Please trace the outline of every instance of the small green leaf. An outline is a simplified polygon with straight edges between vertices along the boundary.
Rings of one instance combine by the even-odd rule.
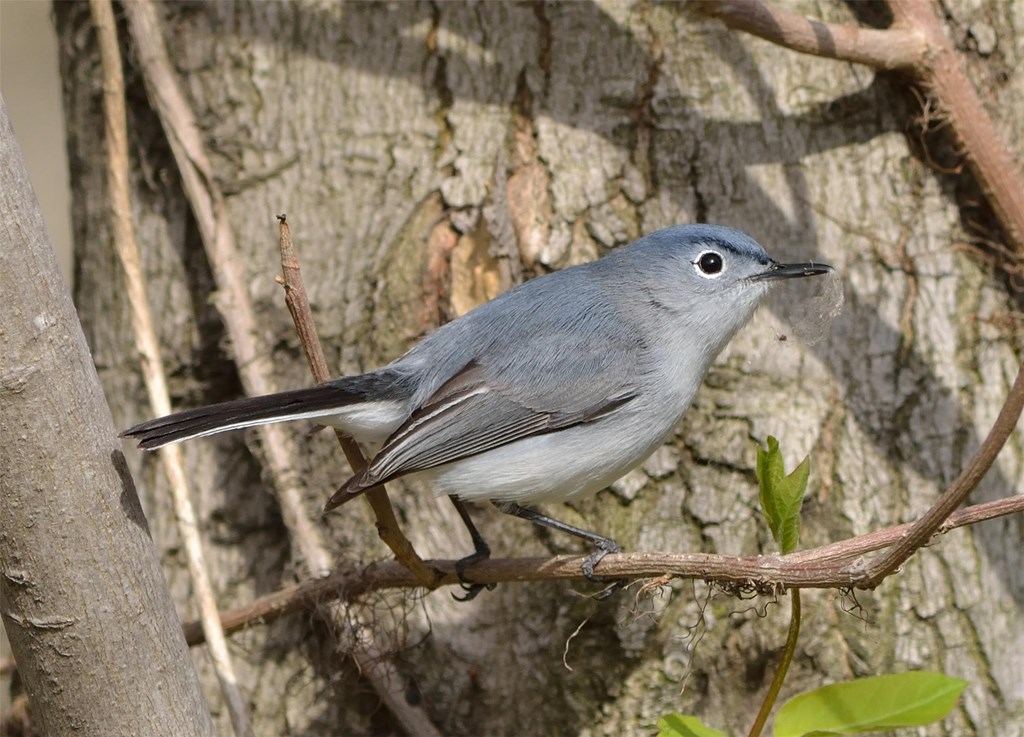
[[[674,713],[666,716],[659,720],[657,725],[660,731],[657,737],[727,737],[723,732],[706,726],[696,717]]]
[[[766,451],[759,446],[757,452],[756,474],[759,482],[761,503],[773,536],[784,554],[793,551],[799,543],[799,516],[809,475],[809,457],[805,458],[790,475],[785,474],[782,455],[776,438],[769,436],[767,440],[768,450]]]
[[[871,677],[827,686],[794,697],[781,707],[775,719],[774,737],[799,737],[854,734],[925,725],[943,718],[951,711],[967,682],[938,673],[920,672],[908,672]]]

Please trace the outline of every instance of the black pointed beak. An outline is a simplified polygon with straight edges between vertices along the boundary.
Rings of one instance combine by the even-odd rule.
[[[785,279],[821,275],[833,270],[829,264],[810,262],[805,263],[783,264],[772,262],[765,271],[750,277],[752,281],[771,279]]]

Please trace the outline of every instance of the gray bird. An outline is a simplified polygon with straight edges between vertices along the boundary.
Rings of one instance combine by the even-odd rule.
[[[458,569],[463,581],[466,567],[490,554],[461,501],[490,500],[502,511],[581,537],[595,546],[582,570],[592,580],[595,565],[607,553],[621,550],[613,540],[554,520],[520,504],[564,501],[598,491],[639,464],[663,443],[686,411],[713,360],[750,316],[777,280],[827,273],[832,267],[819,263],[781,264],[771,259],[758,243],[740,230],[714,225],[680,225],[655,232],[600,259],[531,280],[437,329],[397,360],[368,374],[340,378],[307,388],[215,404],[146,421],[123,432],[146,449],[239,428],[309,418],[339,428],[374,451],[368,468],[352,477],[326,502],[326,513],[376,485],[404,476],[420,478],[452,498],[473,539],[476,553],[461,560]],[[481,587],[468,586],[470,599]]]

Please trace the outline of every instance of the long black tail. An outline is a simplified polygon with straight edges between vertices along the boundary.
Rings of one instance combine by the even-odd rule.
[[[351,377],[307,388],[254,397],[244,398],[175,413],[138,424],[124,431],[120,435],[139,439],[138,448],[153,449],[192,438],[268,423],[328,416],[347,406],[367,400],[371,382],[359,381],[362,377]]]

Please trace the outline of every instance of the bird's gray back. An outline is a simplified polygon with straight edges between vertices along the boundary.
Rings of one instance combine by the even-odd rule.
[[[508,394],[532,409],[573,411],[593,404],[596,398],[611,396],[631,384],[638,370],[642,371],[647,340],[643,330],[623,308],[623,301],[614,299],[615,280],[609,278],[617,260],[608,258],[527,282],[438,329],[392,365],[395,369],[417,372],[422,379],[412,405],[419,406],[443,384],[471,362],[476,363],[494,390]]]

